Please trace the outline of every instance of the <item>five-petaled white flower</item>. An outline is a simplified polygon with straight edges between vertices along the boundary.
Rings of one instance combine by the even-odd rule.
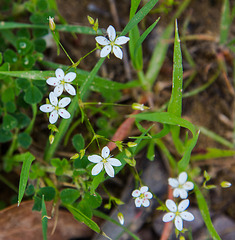
[[[112,156],[110,156],[110,151],[108,147],[106,146],[102,149],[101,156],[95,154],[90,156],[88,156],[88,160],[94,163],[98,163],[92,168],[92,175],[96,175],[98,174],[105,168],[106,173],[111,177],[114,177],[114,168],[111,166],[121,166],[121,162],[117,159],[116,158],[112,158]]]
[[[192,190],[194,188],[194,184],[192,182],[188,181],[187,182],[187,177],[188,177],[186,172],[182,172],[177,179],[175,178],[169,178],[168,180],[168,184],[173,188],[174,188],[173,192],[173,196],[176,197],[181,197],[181,199],[185,199],[189,196],[188,195],[187,191]]]
[[[189,199],[183,200],[179,203],[178,208],[177,206],[173,200],[168,199],[167,201],[166,199],[166,205],[170,212],[166,213],[163,217],[163,222],[169,222],[173,220],[174,220],[175,227],[180,231],[184,230],[183,229],[183,220],[188,221],[193,221],[194,219],[194,218],[193,214],[187,211],[185,211],[189,205]]]
[[[139,190],[137,189],[132,192],[132,195],[135,199],[135,203],[136,207],[141,207],[142,204],[144,207],[148,207],[150,204],[149,198],[150,200],[153,196],[151,192],[148,192],[148,187],[146,186],[144,186],[139,189]]]
[[[100,53],[100,57],[106,57],[110,52],[114,54],[117,58],[122,59],[123,55],[123,53],[120,47],[120,45],[122,45],[128,42],[131,39],[128,37],[123,36],[117,37],[116,36],[116,32],[114,27],[110,25],[107,29],[107,33],[109,38],[109,40],[106,38],[102,36],[99,36],[94,39],[101,45],[104,46],[101,51]]]
[[[51,77],[46,80],[47,84],[55,87],[54,92],[55,96],[57,97],[61,95],[64,90],[65,89],[68,93],[72,95],[76,95],[76,91],[74,87],[70,84],[76,77],[76,73],[72,72],[70,72],[65,75],[63,70],[59,68],[55,71],[55,73],[56,77]]]
[[[59,102],[58,100],[54,93],[55,92],[50,92],[49,96],[50,104],[45,104],[41,106],[40,105],[40,110],[43,112],[49,113],[50,111],[49,121],[52,125],[53,124],[57,121],[59,116],[60,116],[65,119],[71,118],[70,117],[70,113],[65,109],[63,108],[66,107],[71,101],[72,100],[68,97],[62,98]]]

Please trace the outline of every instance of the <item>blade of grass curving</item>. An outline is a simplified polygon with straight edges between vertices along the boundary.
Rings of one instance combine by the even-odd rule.
[[[125,35],[141,21],[149,12],[156,4],[159,1],[157,0],[151,0],[145,4],[135,15],[128,23],[121,33],[120,36]]]
[[[182,56],[181,52],[179,35],[178,30],[177,21],[175,21],[175,37],[174,46],[173,67],[172,89],[171,97],[168,106],[168,112],[173,114],[177,116],[177,117],[181,117],[182,107],[182,95],[183,77]],[[171,132],[173,141],[176,148],[179,153],[182,153],[184,147],[182,142],[179,137],[180,131],[180,127],[178,126],[171,126]]]
[[[194,187],[197,200],[198,206],[200,210],[201,214],[209,232],[213,240],[221,240],[220,236],[219,236],[214,227],[211,220],[208,205],[207,207],[207,203],[205,199],[198,186],[194,183]]]
[[[44,195],[42,195],[42,213],[41,211],[42,221],[41,219],[42,223],[42,226],[43,240],[47,240],[47,235],[48,223],[47,212],[45,203],[44,199]]]
[[[193,138],[196,134],[195,126],[193,124],[186,120],[182,118],[178,117],[171,113],[165,112],[155,112],[151,113],[142,113],[134,115],[130,115],[130,117],[133,117],[139,120],[155,121],[160,123],[174,125],[178,125],[185,128],[189,129],[192,132],[193,136]]]
[[[67,204],[63,204],[63,206],[67,208],[71,213],[74,217],[74,218],[80,222],[83,222],[85,224],[94,231],[98,233],[101,233],[101,231],[98,225],[92,220],[85,215],[78,209],[74,207],[71,205]]]
[[[155,47],[146,73],[146,77],[148,84],[147,89],[150,91],[159,73],[166,56],[167,50],[169,45],[167,41],[171,36],[173,32],[174,28],[173,24],[176,18],[178,18],[181,14],[186,8],[189,4],[191,0],[185,0],[180,4],[178,9],[176,13],[173,17],[169,24],[166,28]]]
[[[136,52],[136,54],[135,55],[136,43],[140,36],[138,25],[137,24],[130,30],[129,35],[130,39],[129,42],[129,47],[130,55],[133,66],[136,70],[142,70],[143,66],[143,57],[142,46],[140,46]],[[140,3],[140,0],[131,0],[130,17],[130,21],[134,16]]]
[[[79,34],[94,35],[100,34],[101,35],[103,34],[101,30],[99,28],[97,32],[97,34],[92,28],[92,27],[69,25],[58,25],[60,24],[56,25],[56,30],[64,32],[77,33]],[[3,30],[20,28],[24,28],[41,29],[48,29],[49,31],[49,26],[47,25],[42,25],[30,24],[11,22],[6,22],[2,21],[0,25],[0,29],[1,31]]]
[[[30,152],[28,152],[24,154],[24,159],[20,176],[19,188],[18,199],[18,206],[19,206],[21,202],[24,195],[24,194],[28,180],[29,176],[30,167],[32,163],[35,158]]]
[[[107,221],[111,222],[120,227],[134,239],[136,240],[140,240],[140,238],[134,234],[126,227],[122,225],[118,222],[114,220],[114,219],[103,213],[97,210],[93,210],[94,215]]]
[[[144,33],[140,36],[136,42],[135,47],[134,53],[134,57],[138,56],[137,55],[137,52],[138,50],[141,46],[143,42],[150,33],[154,28],[157,24],[160,19],[160,16],[156,21],[147,28]]]
[[[202,154],[195,154],[192,156],[191,157],[191,161],[197,161],[209,159],[214,159],[219,158],[219,161],[222,158],[227,157],[231,157],[235,156],[235,150],[228,150],[213,148],[206,148],[206,152]]]
[[[221,44],[225,44],[227,42],[229,33],[230,26],[231,22],[230,13],[230,7],[229,0],[225,0],[223,1],[222,12],[220,26],[220,42]]]
[[[188,145],[185,150],[184,154],[182,158],[178,163],[178,168],[179,172],[180,172],[184,171],[187,167],[190,161],[191,153],[197,142],[199,135],[200,132],[198,130],[198,132],[193,138],[188,141]]]

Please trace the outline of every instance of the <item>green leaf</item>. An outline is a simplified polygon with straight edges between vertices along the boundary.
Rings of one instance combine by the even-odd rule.
[[[18,141],[19,145],[26,149],[31,145],[32,141],[32,139],[28,133],[24,132],[23,132],[19,134],[18,137]]]
[[[193,124],[186,120],[182,118],[178,117],[173,114],[166,112],[154,112],[152,113],[142,113],[134,115],[130,115],[130,117],[133,117],[139,120],[155,121],[158,122],[165,124],[175,125],[179,125],[180,126],[189,129],[192,133],[194,137],[196,133],[195,127]]]
[[[42,226],[43,240],[47,240],[47,232],[48,224],[47,226],[48,220],[47,215],[46,204],[45,206],[44,196],[42,196],[41,204],[42,208],[42,214],[41,212],[42,222]]]
[[[18,125],[16,126],[20,129],[23,129],[24,128],[30,124],[30,118],[26,115],[23,113],[17,113],[15,115],[14,113],[14,117],[17,119]]]
[[[47,1],[45,0],[37,0],[37,7],[39,11],[43,11],[47,10],[48,6]]]
[[[86,192],[84,196],[84,201],[86,201],[92,209],[96,209],[96,208],[100,207],[101,203],[102,203],[102,199],[100,195],[97,193],[91,194],[88,192]]]
[[[10,115],[11,114],[7,114],[3,117],[3,121],[2,128],[7,131],[11,130],[16,127],[18,123],[16,118]]]
[[[9,113],[14,113],[16,110],[16,106],[14,102],[7,102],[5,105],[6,111]]]
[[[182,107],[182,94],[183,88],[182,90],[183,82],[183,74],[182,57],[180,45],[180,41],[178,31],[177,21],[175,21],[175,36],[174,47],[173,68],[172,91],[170,100],[168,106],[168,112],[174,114],[178,117],[181,117]],[[175,145],[178,152],[181,153],[183,150],[183,144],[180,139],[179,137],[180,133],[180,127],[178,126],[171,126],[171,130],[173,141]]]
[[[33,197],[34,201],[34,204],[32,210],[35,211],[41,211],[42,205],[42,199],[36,196]]]
[[[72,143],[77,152],[78,152],[84,148],[85,144],[84,137],[83,139],[82,134],[76,134],[72,139]]]
[[[200,132],[198,132],[192,139],[188,141],[188,146],[187,146],[183,157],[178,163],[178,168],[180,171],[180,172],[185,170],[187,167],[189,163],[191,155],[191,153],[197,142],[198,138]]]
[[[14,101],[15,97],[14,89],[11,87],[9,87],[3,91],[1,95],[1,98],[3,102],[7,102]]]
[[[40,52],[44,52],[46,48],[46,41],[44,39],[40,38],[36,39],[34,41],[34,46],[36,51]]]
[[[30,152],[27,152],[25,155],[25,159],[24,159],[20,176],[19,190],[18,197],[18,206],[19,206],[24,194],[26,187],[29,176],[30,167],[32,163],[35,158]]]
[[[77,208],[77,209],[90,219],[92,218],[92,210],[90,205],[87,201],[86,203],[86,200],[84,199],[78,203]]]
[[[135,15],[128,23],[124,29],[121,34],[121,36],[125,35],[134,27],[143,19],[156,4],[159,1],[157,0],[151,0],[147,2]]]
[[[98,187],[100,183],[104,181],[104,177],[105,171],[102,171],[102,172],[94,177],[92,183],[91,182],[92,191],[95,191],[97,187]]]
[[[24,28],[20,29],[17,31],[17,37],[20,38],[24,37],[28,39],[30,39],[31,36],[29,30]]]
[[[29,55],[24,56],[21,61],[23,66],[25,67],[23,68],[30,69],[34,66],[35,62],[35,58],[32,56],[28,54]]]
[[[229,0],[223,0],[222,15],[221,14],[220,31],[220,42],[221,44],[225,44],[228,40],[228,38],[230,27],[231,22],[230,13],[230,7]]]
[[[1,51],[0,54],[0,66],[2,64],[3,58]]]
[[[98,225],[93,221],[85,215],[79,210],[70,205],[66,204],[63,205],[73,214],[73,215],[75,219],[79,221],[84,223],[85,224],[94,231],[98,233],[100,233],[100,229]]]
[[[43,187],[42,189],[41,187],[37,193],[37,196],[41,198],[44,196],[45,201],[50,201],[54,199],[55,197],[56,191],[55,193],[55,188],[51,187]]]
[[[26,89],[30,87],[30,83],[28,79],[24,78],[17,78],[16,81],[16,86],[20,89],[26,90]]]
[[[16,53],[11,49],[7,49],[4,53],[4,61],[10,63],[16,63],[18,61],[18,57]]]
[[[28,186],[25,191],[26,196],[32,196],[35,192],[34,186],[35,185],[32,184],[28,185]]]
[[[207,203],[198,186],[194,183],[194,187],[197,200],[198,206],[200,210],[201,214],[209,232],[213,240],[221,240],[220,236],[219,236],[214,227],[211,220],[208,205],[207,207]]]
[[[12,139],[13,135],[10,131],[6,130],[3,129],[1,125],[0,132],[0,143],[2,143],[10,141]]]
[[[71,204],[73,203],[79,198],[80,194],[78,190],[77,189],[65,188],[67,189],[63,189],[60,194],[60,197],[63,204]]]
[[[24,37],[17,39],[16,45],[17,51],[21,56],[23,56],[30,52],[32,50],[33,46],[30,40]]]
[[[43,97],[43,96],[40,90],[35,86],[32,86],[28,88],[25,93],[24,98],[25,102],[29,104],[33,104],[40,103]]]
[[[154,141],[150,141],[148,145],[147,156],[147,158],[151,161],[153,161],[155,157],[155,142]]]

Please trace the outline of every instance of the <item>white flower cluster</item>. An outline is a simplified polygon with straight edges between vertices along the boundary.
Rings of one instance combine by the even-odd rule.
[[[148,187],[147,186],[143,186],[139,189],[137,189],[132,192],[132,195],[135,199],[135,203],[136,207],[141,207],[141,205],[145,207],[148,207],[150,204],[149,198],[150,200],[153,196],[152,193],[148,191]]]
[[[46,80],[47,84],[55,87],[53,92],[50,92],[49,97],[50,104],[45,104],[39,107],[42,112],[50,113],[49,120],[50,123],[53,124],[58,120],[59,116],[65,119],[69,119],[70,118],[70,114],[65,108],[71,101],[70,97],[65,97],[59,100],[58,101],[58,97],[62,94],[64,90],[66,91],[73,96],[76,95],[76,91],[74,87],[70,84],[76,77],[76,73],[72,72],[69,72],[69,73],[65,75],[63,70],[59,68],[55,71],[55,73],[56,77],[51,77]]]
[[[181,201],[178,205],[177,207],[176,203],[173,200],[169,199],[166,200],[166,206],[169,210],[169,212],[164,215],[162,220],[164,221],[162,222],[169,222],[174,220],[175,227],[180,231],[184,230],[183,229],[183,220],[187,221],[191,221],[195,220],[193,214],[187,211],[184,211],[188,208],[190,201],[187,199],[188,195],[188,191],[193,189],[194,188],[194,184],[192,182],[188,181],[187,180],[188,177],[186,172],[182,172],[177,179],[175,178],[169,178],[168,180],[168,184],[174,189],[173,191],[173,195],[175,198],[179,197],[184,200]]]

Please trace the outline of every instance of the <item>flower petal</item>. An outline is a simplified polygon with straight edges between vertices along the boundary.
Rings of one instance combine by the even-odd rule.
[[[168,180],[168,184],[172,187],[175,188],[179,186],[179,183],[177,179],[173,178],[169,178]]]
[[[175,227],[180,231],[184,230],[183,229],[183,221],[181,217],[177,216],[175,218]]]
[[[145,192],[144,195],[145,198],[151,199],[153,197],[152,193],[148,192]]]
[[[189,205],[190,201],[187,199],[182,201],[181,201],[178,206],[178,211],[181,212],[183,212],[186,208],[187,210],[187,208]]]
[[[96,164],[92,169],[91,175],[92,174],[93,175],[97,175],[102,171],[103,167],[103,162],[100,162]]]
[[[102,161],[103,158],[101,156],[94,154],[95,155],[88,156],[88,160],[94,163],[98,163]]]
[[[63,108],[67,106],[71,101],[72,100],[68,97],[63,97],[65,98],[62,98],[59,102],[58,106],[61,108]]]
[[[74,96],[75,94],[76,96],[76,90],[75,89],[71,84],[65,83],[64,88],[65,86],[65,89],[69,94]]]
[[[100,57],[106,57],[111,51],[112,47],[109,45],[108,45],[103,48],[102,49],[100,53]]]
[[[96,42],[100,44],[101,45],[105,46],[110,44],[110,41],[106,38],[102,36],[99,36],[95,38]]]
[[[76,77],[76,73],[72,72],[68,72],[70,73],[66,74],[64,78],[65,82],[72,82]]]
[[[175,188],[173,191],[173,196],[176,198],[180,196],[180,189],[179,188]]]
[[[55,94],[53,93],[55,92],[50,92],[49,97],[50,102],[53,106],[57,106],[58,102],[58,100]]]
[[[49,117],[49,121],[52,125],[53,124],[58,120],[58,114],[57,110],[55,110],[51,112]]]
[[[192,213],[185,211],[181,213],[180,214],[181,218],[184,220],[189,221],[193,221],[194,219],[194,217]]]
[[[114,177],[114,170],[112,166],[107,162],[105,164],[104,162],[104,167],[106,172],[110,177]]]
[[[122,36],[118,37],[115,41],[115,44],[118,45],[122,45],[128,42],[130,39],[129,37]]]
[[[56,97],[59,97],[63,92],[64,88],[62,84],[60,84],[56,86],[54,90],[54,93]]]
[[[114,158],[108,158],[107,161],[113,166],[121,166],[122,164],[118,159]]]
[[[184,184],[187,180],[187,176],[188,177],[186,172],[182,172],[182,174],[181,172],[178,178],[178,179],[180,185]]]
[[[48,113],[46,112],[52,112],[54,110],[54,106],[53,106],[50,104],[45,104],[41,106],[40,107],[39,109],[43,112],[44,112]]]
[[[165,222],[169,222],[172,221],[175,217],[175,213],[171,212],[169,212],[165,214],[162,219],[164,223]]]
[[[194,188],[194,184],[192,182],[188,181],[184,184],[183,183],[183,188],[188,191],[193,189]]]
[[[57,86],[59,82],[59,80],[58,79],[54,77],[49,77],[51,78],[48,78],[46,82],[47,82],[48,85],[53,86]]]
[[[113,48],[113,50],[114,54],[117,58],[122,59],[123,55],[123,53],[121,49],[119,49],[121,48],[115,45]]]
[[[143,193],[147,192],[148,191],[148,187],[146,186],[144,186],[140,188],[140,192]]]
[[[148,207],[150,205],[150,201],[146,198],[143,198],[142,203],[142,204],[144,207]]]
[[[142,203],[142,199],[141,198],[137,198],[136,197],[135,202],[136,207],[140,207]]]
[[[133,197],[139,197],[140,195],[140,191],[137,189],[133,191],[132,194]]]
[[[188,196],[188,194],[186,190],[184,189],[180,189],[180,198],[182,199],[186,199]]]
[[[115,28],[111,25],[107,28],[107,31],[110,41],[114,41],[116,37],[116,32]]]
[[[66,109],[59,109],[58,112],[61,117],[65,119],[69,119],[71,115],[70,114]]]
[[[110,154],[110,151],[108,147],[106,145],[102,150],[101,155],[103,158],[107,158]]]
[[[57,70],[56,68],[55,74],[57,79],[60,80],[64,79],[64,71],[62,69],[58,68]]]
[[[167,207],[170,211],[175,213],[177,211],[177,207],[174,201],[170,199],[167,199],[166,201],[166,205]]]

